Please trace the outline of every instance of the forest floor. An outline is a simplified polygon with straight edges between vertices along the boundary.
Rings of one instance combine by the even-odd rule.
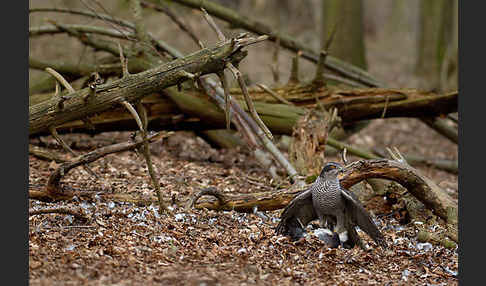
[[[70,215],[56,214],[33,215],[29,217],[29,281],[31,285],[272,285],[457,285],[458,257],[457,249],[447,249],[440,245],[417,242],[415,223],[400,224],[400,217],[389,215],[390,209],[382,198],[373,198],[373,202],[363,201],[364,205],[377,216],[376,220],[390,247],[383,251],[360,230],[360,235],[369,246],[370,252],[359,249],[329,249],[310,231],[306,239],[294,242],[274,233],[281,210],[266,212],[268,220],[256,215],[227,211],[221,212],[182,208],[176,204],[189,198],[203,187],[212,186],[224,192],[241,193],[273,191],[273,183],[270,177],[245,150],[230,150],[214,148],[191,132],[178,132],[169,138],[151,145],[152,157],[160,182],[164,198],[176,202],[172,207],[175,216],[159,215],[156,206],[138,206],[133,204],[99,200],[63,202],[52,204],[29,200],[30,210],[64,206],[83,210],[90,219],[82,221]],[[403,154],[415,154],[430,158],[458,159],[457,146],[435,132],[416,119],[396,118],[375,120],[363,130],[349,138],[346,142],[362,148],[396,146]],[[75,168],[63,177],[62,184],[75,189],[95,193],[127,193],[153,196],[153,190],[143,156],[128,151],[107,156],[90,164],[90,168],[99,175],[101,179],[94,179],[82,168]],[[369,72],[395,87],[414,87],[416,80],[411,73],[411,58],[401,54],[408,46],[402,45],[398,50],[392,40],[393,49],[374,38],[366,41]],[[130,132],[111,132],[92,136],[77,134],[67,134],[61,136],[77,153],[84,153],[99,147],[130,140]],[[51,173],[58,165],[29,155],[29,184],[44,185]],[[416,167],[457,199],[458,179],[456,175],[425,166]],[[30,143],[42,146],[71,159],[51,136],[30,139]],[[271,56],[262,47],[257,52],[251,50],[249,58],[241,70]],[[444,230],[440,224],[431,228],[436,233]],[[341,161],[338,157],[327,156],[326,160]],[[350,161],[359,159],[348,155]]]
[[[457,284],[458,253],[439,245],[420,244],[416,238],[416,230],[413,223],[401,225],[398,217],[381,212],[386,206],[377,206],[375,201],[373,211],[390,247],[387,251],[380,249],[363,232],[359,233],[372,249],[368,253],[360,249],[329,249],[311,232],[304,241],[294,242],[273,233],[281,210],[265,213],[269,219],[264,219],[254,214],[245,214],[232,211],[219,212],[205,210],[187,209],[173,205],[174,216],[158,215],[156,206],[143,206],[95,199],[94,201],[78,201],[54,204],[83,210],[89,217],[88,221],[82,221],[70,215],[57,214],[37,215],[29,217],[29,276],[31,285],[140,285],[155,284],[178,285],[233,285],[254,284],[273,285],[306,284],[334,285],[342,283],[346,285],[379,284],[425,284],[444,285]],[[203,187],[213,186],[224,192],[242,193],[272,191],[270,178],[246,152],[213,148],[190,132],[180,132],[164,141],[152,144],[153,159],[166,200],[183,201]],[[143,158],[134,152],[124,152],[105,157],[90,164],[90,168],[102,177],[98,180],[93,179],[83,168],[75,168],[64,177],[63,184],[78,190],[103,193],[124,193],[154,195]],[[64,135],[65,140],[78,152],[85,152],[104,145],[130,140],[128,132],[114,132],[94,136],[80,135]],[[32,185],[45,184],[56,164],[29,156],[30,168],[29,180]],[[423,167],[419,169],[446,188],[455,188],[456,176]],[[52,138],[44,136],[43,141],[53,152],[64,153]],[[54,205],[30,200],[30,209],[43,209]],[[402,135],[405,144],[409,144],[408,136]],[[442,227],[438,226],[433,231],[440,232]]]

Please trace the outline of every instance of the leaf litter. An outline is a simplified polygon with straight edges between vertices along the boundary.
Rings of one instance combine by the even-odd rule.
[[[391,246],[386,250],[379,249],[361,230],[357,231],[371,250],[330,248],[318,238],[319,230],[311,225],[305,238],[295,242],[274,233],[281,210],[266,212],[256,210],[252,213],[190,209],[174,204],[170,206],[173,216],[158,215],[158,205],[140,206],[130,203],[98,200],[90,201],[76,199],[70,202],[58,202],[55,206],[81,207],[89,217],[88,221],[81,221],[70,215],[53,214],[30,216],[29,221],[29,277],[31,285],[58,284],[97,285],[252,285],[337,285],[385,284],[402,285],[456,285],[458,281],[458,249],[448,249],[441,246],[417,241],[413,224],[401,225],[394,216],[379,217],[376,221]],[[157,168],[164,199],[182,202],[204,186],[213,186],[222,191],[244,193],[268,191],[271,179],[243,149],[236,153],[225,149],[205,152],[209,144],[198,150],[212,156],[196,160],[195,148],[180,148],[185,152],[182,157],[177,149],[164,142],[154,149],[153,161]],[[154,196],[143,158],[132,151],[108,156],[90,164],[91,168],[102,175],[103,184],[95,181],[81,168],[75,168],[63,178],[62,184],[88,192],[133,193]],[[45,184],[52,169],[50,163],[29,156],[29,183],[34,184]],[[52,208],[53,204],[29,200],[30,209]],[[91,138],[93,146],[99,146],[103,139],[114,135],[100,134]],[[64,135],[66,139],[77,140],[85,135]],[[129,133],[119,132],[118,138],[128,138]],[[225,161],[230,161],[235,164],[228,168]],[[193,152],[188,160],[188,149]],[[260,184],[250,183],[256,179]],[[189,142],[200,142],[199,138]]]

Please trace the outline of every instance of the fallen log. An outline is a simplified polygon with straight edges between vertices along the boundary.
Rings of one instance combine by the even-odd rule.
[[[285,33],[279,32],[258,19],[254,19],[241,15],[236,11],[225,7],[217,3],[211,1],[189,0],[174,0],[178,3],[196,9],[204,8],[212,15],[229,23],[234,28],[242,28],[260,35],[264,34],[269,36],[269,40],[276,42],[280,46],[300,54],[304,58],[318,64],[319,58],[319,53],[310,48],[307,44],[299,42],[297,39]],[[324,64],[326,68],[359,84],[369,87],[384,87],[385,85],[366,71],[360,68],[328,55]],[[448,128],[450,130],[444,131],[445,121],[439,117],[433,118],[434,124],[425,121],[421,118],[420,120],[436,131],[457,144],[457,140],[454,140],[454,129]]]
[[[249,91],[257,112],[265,124],[274,134],[291,134],[297,120],[306,113],[306,109],[316,107],[316,97],[325,108],[336,107],[344,125],[361,120],[374,118],[435,116],[457,111],[458,92],[453,92],[442,95],[410,89],[343,89],[331,87],[315,91],[311,91],[304,86],[298,87],[273,88],[273,91],[295,105],[281,104],[273,97],[258,89],[250,89]],[[170,91],[143,97],[142,102],[147,110],[149,119],[149,130],[160,130],[165,129],[178,130],[187,128],[210,129],[224,128],[225,118],[224,112],[205,95],[193,90],[179,92],[172,88]],[[94,115],[90,120],[95,128],[95,132],[131,130],[136,129],[136,125],[123,108],[117,108]],[[58,128],[58,132],[88,132],[85,122],[80,120],[63,123]],[[239,90],[234,89],[231,94],[247,112],[246,106]],[[36,99],[45,100],[46,95],[37,95],[31,100],[37,103]]]
[[[449,223],[457,222],[457,205],[452,198],[428,178],[424,176],[417,170],[405,164],[395,161],[384,159],[375,159],[373,160],[359,160],[345,166],[343,175],[341,175],[340,180],[342,187],[349,189],[352,186],[366,179],[373,178],[385,179],[395,181],[404,187],[415,197],[420,201],[435,214]],[[304,189],[301,188],[273,192],[242,194],[224,194],[223,199],[214,200],[203,200],[194,203],[194,208],[204,208],[216,210],[233,210],[241,212],[253,212],[255,207],[261,211],[269,211],[283,208],[297,195]]]

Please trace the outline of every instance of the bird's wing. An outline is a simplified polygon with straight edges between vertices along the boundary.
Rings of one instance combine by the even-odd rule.
[[[299,226],[303,229],[311,221],[318,218],[314,210],[312,200],[312,193],[311,189],[307,189],[295,197],[286,207],[280,216],[281,220],[276,228],[276,232],[280,234],[289,234],[289,228],[299,227]]]
[[[362,205],[356,195],[348,190],[342,189],[341,195],[344,199],[346,212],[350,217],[354,223],[358,226],[372,238],[376,243],[386,249],[386,242],[383,236],[377,227],[370,215]]]

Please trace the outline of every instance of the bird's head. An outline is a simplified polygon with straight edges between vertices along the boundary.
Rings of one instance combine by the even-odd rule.
[[[328,162],[323,168],[319,176],[323,178],[336,177],[339,173],[343,171],[343,167],[338,163],[334,162]]]

